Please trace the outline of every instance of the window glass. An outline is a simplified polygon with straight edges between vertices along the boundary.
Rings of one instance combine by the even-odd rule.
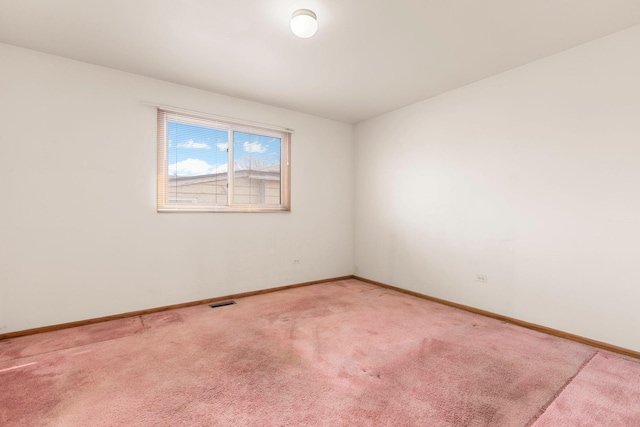
[[[289,184],[290,162],[290,133],[276,130],[227,121],[223,121],[160,110],[158,114],[158,211],[290,211],[290,188]]]

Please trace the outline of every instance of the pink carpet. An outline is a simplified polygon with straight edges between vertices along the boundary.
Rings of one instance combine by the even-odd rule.
[[[601,397],[600,425],[591,423],[595,412],[563,411],[574,402],[590,406],[590,396],[624,394],[638,402],[640,364],[581,345],[354,280],[346,280],[239,299],[235,305],[212,309],[205,305],[143,316],[125,326],[121,321],[105,323],[94,335],[81,328],[50,333],[0,342],[0,426],[425,426],[626,425],[615,422],[637,420],[640,406],[621,403],[617,406]],[[606,418],[612,408],[618,412]]]
[[[598,353],[586,365],[579,374],[554,401],[534,425],[534,427],[579,426],[640,426],[640,361],[621,358],[607,353]]]
[[[41,354],[57,350],[71,348],[122,337],[142,332],[143,328],[140,318],[128,318],[51,332],[22,337],[18,340],[6,340],[0,341],[0,361],[16,359],[23,357]]]

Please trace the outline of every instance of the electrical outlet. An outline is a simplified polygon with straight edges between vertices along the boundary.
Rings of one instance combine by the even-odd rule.
[[[293,264],[298,265],[300,264],[300,260],[296,259],[294,259],[293,262]]]
[[[488,281],[487,275],[481,274],[476,274],[475,276],[475,280],[478,282],[483,283],[487,283]]]

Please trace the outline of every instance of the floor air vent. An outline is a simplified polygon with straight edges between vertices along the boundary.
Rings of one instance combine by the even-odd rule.
[[[209,305],[209,307],[214,308],[222,307],[224,306],[233,305],[237,303],[234,301],[224,301],[215,303]]]

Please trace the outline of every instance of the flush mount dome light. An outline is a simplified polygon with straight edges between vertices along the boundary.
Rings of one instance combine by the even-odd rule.
[[[293,13],[290,25],[292,32],[297,36],[301,38],[307,38],[311,37],[316,33],[318,26],[317,18],[314,12],[307,9],[299,9]]]

